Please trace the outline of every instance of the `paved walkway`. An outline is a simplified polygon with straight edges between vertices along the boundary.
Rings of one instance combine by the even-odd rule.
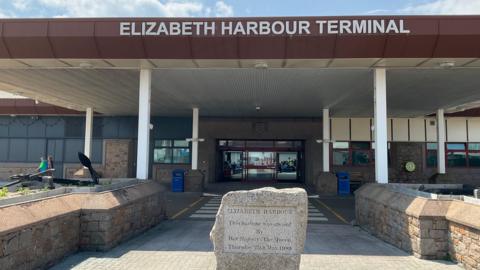
[[[81,252],[67,258],[51,269],[56,270],[71,269],[84,270],[119,269],[137,270],[160,269],[215,269],[215,258],[212,252],[213,247],[209,239],[209,233],[214,222],[214,213],[219,205],[219,197],[204,198],[175,219],[164,222],[142,235],[122,244],[110,251],[105,253]],[[457,265],[443,261],[430,261],[420,260],[372,236],[356,227],[346,225],[333,214],[328,212],[328,205],[322,206],[322,201],[317,199],[310,199],[309,210],[310,210],[305,249],[301,262],[301,269],[394,269],[411,270],[433,269],[437,270],[460,269]]]

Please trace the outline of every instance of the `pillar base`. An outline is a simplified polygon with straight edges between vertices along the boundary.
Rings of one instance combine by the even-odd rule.
[[[190,170],[186,173],[185,178],[185,182],[184,191],[187,192],[203,192],[204,190],[204,173],[199,170]]]
[[[321,172],[317,177],[315,184],[315,192],[319,195],[337,195],[337,178],[335,174],[330,172]]]

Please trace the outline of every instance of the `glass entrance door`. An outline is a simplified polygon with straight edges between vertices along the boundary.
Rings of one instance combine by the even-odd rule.
[[[278,162],[276,179],[279,181],[296,181],[298,178],[298,166],[299,168],[298,160],[298,156],[299,156],[298,152],[278,152],[277,155]]]
[[[260,182],[264,181],[271,182],[301,182],[304,178],[303,141],[273,140],[218,140],[218,149],[219,151],[217,173],[220,181],[229,181]]]
[[[276,157],[275,152],[253,151],[247,151],[247,163],[245,168],[246,170],[246,181],[274,181],[276,177],[275,178],[276,170]]]
[[[236,181],[242,181],[244,178],[244,151],[223,151],[223,177],[225,180]]]

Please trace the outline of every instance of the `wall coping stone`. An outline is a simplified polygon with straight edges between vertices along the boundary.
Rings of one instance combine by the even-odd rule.
[[[404,190],[397,187],[390,188],[388,184],[365,184],[355,192],[356,197],[359,194],[368,199],[382,204],[383,205],[388,206],[396,210],[418,218],[425,217],[437,217],[444,216],[450,200],[434,200],[420,196],[416,196],[410,191],[403,192]]]
[[[446,219],[465,226],[475,228],[476,230],[480,230],[480,205],[473,204],[467,203],[460,201],[453,201],[448,210],[446,215]]]
[[[164,192],[166,189],[154,181],[141,181],[140,183],[115,190],[93,193],[68,193],[46,198],[23,202],[15,204],[0,207],[0,216],[9,218],[4,218],[0,219],[0,236],[37,223],[41,223],[59,216],[66,215],[78,212],[82,210],[111,210],[123,205],[131,203],[137,200],[159,192]]]
[[[451,197],[445,196],[438,197],[432,196],[424,197],[429,193],[412,190],[412,186],[407,184],[404,188],[401,184],[381,184],[371,183],[362,186],[355,193],[356,196],[361,196],[372,201],[377,202],[396,210],[404,212],[408,215],[418,218],[427,217],[441,217],[465,226],[474,228],[480,231],[480,204],[477,204],[477,199],[466,196],[462,196],[462,200],[457,199],[458,196]],[[418,196],[413,195],[418,193]]]
[[[70,187],[72,186],[61,187],[51,190],[36,193],[32,194],[9,198],[0,199],[0,207],[21,203],[33,201],[66,194],[71,193],[92,193],[99,192],[112,191],[118,189],[124,188],[135,185],[141,182],[143,180],[133,179],[113,179],[119,182],[108,185],[98,185],[91,187]],[[100,183],[108,179],[101,178]]]

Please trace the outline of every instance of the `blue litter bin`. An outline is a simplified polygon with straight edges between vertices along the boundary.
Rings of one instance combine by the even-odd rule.
[[[335,175],[337,176],[338,186],[338,195],[350,195],[350,178],[348,173],[346,172],[339,172]]]
[[[181,169],[176,169],[172,171],[172,192],[184,192],[184,186],[185,170]]]

